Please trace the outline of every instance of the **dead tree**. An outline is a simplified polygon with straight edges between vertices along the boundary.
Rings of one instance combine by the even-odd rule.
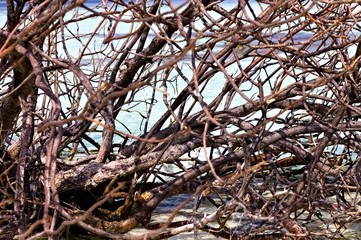
[[[352,235],[352,225],[359,220],[358,205],[361,180],[360,146],[361,115],[359,77],[361,50],[360,26],[361,10],[358,1],[231,1],[198,0],[169,1],[105,1],[94,3],[90,1],[7,1],[0,4],[6,6],[6,22],[0,22],[0,95],[1,155],[0,236],[23,239],[64,236],[84,231],[111,239],[142,239],[164,238],[190,231],[202,231],[229,239],[256,239],[260,237],[294,239],[306,239]],[[168,221],[157,221],[157,209],[171,198],[175,208],[168,212]],[[190,209],[187,220],[179,218],[186,209]],[[146,228],[141,234],[130,231],[138,227]],[[315,221],[320,228],[311,228]]]

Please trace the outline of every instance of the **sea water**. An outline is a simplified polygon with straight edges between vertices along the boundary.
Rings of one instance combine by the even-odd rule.
[[[79,63],[82,70],[89,76],[95,88],[100,87],[102,83],[107,81],[109,77],[109,71],[105,71],[105,66],[111,61],[106,55],[123,44],[126,39],[120,39],[112,41],[110,45],[103,42],[107,38],[110,28],[116,23],[100,16],[94,16],[94,17],[69,23],[62,33],[59,32],[57,38],[58,44],[54,57]],[[167,92],[164,96],[164,88],[160,80],[162,72],[156,75],[154,81],[158,81],[155,85],[140,89],[131,101],[124,105],[119,115],[116,120],[116,129],[125,132],[135,135],[140,135],[149,129],[167,110],[163,98],[166,97],[166,103],[171,104],[175,97],[186,87],[188,83],[184,81],[178,76],[176,71],[173,71],[169,77]],[[223,73],[216,73],[208,82],[201,95],[203,101],[208,104],[218,95],[226,82],[226,78]],[[132,17],[128,14],[124,14],[121,18],[125,21],[120,21],[113,36],[116,37],[123,36],[128,33],[137,29],[139,23],[124,22]],[[121,5],[116,8],[108,1],[92,1],[85,1],[86,6],[96,12],[100,13],[110,10],[122,10]],[[80,19],[85,16],[91,14],[87,9],[80,7],[65,14],[64,23],[73,18]],[[181,68],[184,75],[188,77],[194,75],[190,64],[191,52],[182,58],[178,64]],[[252,89],[252,85],[247,81],[240,86],[240,90],[247,91],[247,96],[251,98],[257,98],[258,89]],[[0,26],[4,26],[6,19],[6,11],[4,2],[0,2]],[[251,1],[252,10],[258,15],[266,5],[259,4],[254,1]],[[219,4],[228,10],[234,7],[239,1],[224,1]],[[242,97],[236,95],[231,106],[236,106],[247,103]],[[63,110],[72,107],[66,96],[60,96]],[[239,68],[235,65],[227,67],[228,75],[235,75],[239,74]],[[152,26],[146,45],[158,34],[157,29]],[[177,7],[184,8],[186,0],[176,0],[171,2]],[[217,54],[228,41],[222,41],[212,50]],[[88,98],[83,95],[80,99],[80,107],[79,111],[86,106]],[[91,133],[91,137],[100,143],[101,139],[101,127],[99,133]],[[148,120],[147,129],[144,128],[145,117],[150,108],[153,108]],[[170,10],[165,3],[160,11],[169,15]],[[70,86],[73,76],[72,72],[66,73],[67,81]],[[241,61],[244,68],[249,64],[252,59],[248,58]],[[197,103],[191,112],[201,111],[202,107]],[[260,72],[258,78],[262,78],[267,75],[266,70]],[[190,107],[194,100],[190,98],[186,105],[186,109]],[[65,40],[65,44],[67,49],[67,54],[62,47],[61,40]],[[214,12],[210,12],[212,18],[216,19],[220,16]],[[201,21],[196,21],[196,28],[203,28]],[[204,38],[198,40],[198,45],[208,40]],[[60,83],[59,88],[64,91],[65,88]],[[303,36],[301,32],[298,37],[302,40]],[[182,46],[186,43],[177,43]],[[46,46],[49,48],[54,48],[54,46]],[[98,32],[93,36],[91,33]],[[268,71],[274,70],[269,67]],[[149,0],[147,4],[152,4]],[[131,53],[129,57],[133,57]],[[154,94],[154,102],[152,99]],[[222,110],[222,106],[218,110]],[[86,48],[83,47],[87,44]]]

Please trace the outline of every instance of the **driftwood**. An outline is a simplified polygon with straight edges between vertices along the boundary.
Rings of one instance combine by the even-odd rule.
[[[229,239],[300,239],[348,237],[351,224],[359,221],[358,206],[360,185],[361,115],[359,73],[361,53],[360,32],[361,8],[357,2],[337,1],[216,1],[212,0],[192,1],[105,1],[94,3],[90,1],[7,1],[1,11],[7,21],[0,29],[0,193],[0,238],[35,239],[45,237],[52,238],[85,232],[112,239],[154,239],[165,238],[191,231],[196,235],[200,231]],[[159,208],[167,210],[168,219],[155,222]],[[315,229],[310,227],[315,220],[321,228]],[[141,233],[131,232],[138,227],[146,229]]]

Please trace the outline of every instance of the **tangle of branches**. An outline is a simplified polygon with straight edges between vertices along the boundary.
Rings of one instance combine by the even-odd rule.
[[[209,0],[70,1],[0,0],[0,234],[1,238],[36,239],[43,237],[53,238],[92,234],[107,239],[160,239],[182,234],[197,238],[199,234],[212,234],[216,237],[230,239],[321,239],[354,237],[360,218],[359,194],[361,181],[361,96],[360,80],[361,54],[361,12],[360,1],[305,1],[295,0],[231,1]]]

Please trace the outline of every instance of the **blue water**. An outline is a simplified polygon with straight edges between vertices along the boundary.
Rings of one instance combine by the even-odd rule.
[[[117,120],[117,129],[128,132],[128,128],[132,134],[138,135],[142,133],[144,121],[143,117],[148,110],[151,104],[145,104],[144,100],[151,98],[153,88],[147,88],[139,91],[132,102],[125,106],[122,111]],[[89,41],[91,32],[92,34],[104,18],[99,17],[95,17],[87,20],[74,23],[68,24],[64,32],[67,48],[75,60],[83,48],[83,44]],[[94,55],[92,56],[85,56],[81,58],[82,69],[87,73],[93,72],[98,73],[93,80],[96,88],[97,82],[107,80],[100,77],[102,70],[109,60],[102,55]],[[109,35],[107,29],[111,23],[107,20],[103,24],[103,28],[90,41],[86,53],[101,51],[105,49],[105,52],[111,52],[112,50],[109,45],[103,43],[104,39]],[[203,99],[206,103],[210,103],[219,93],[225,81],[223,74],[219,73],[212,78],[203,93]],[[151,126],[166,110],[163,98],[162,87],[158,84],[155,91],[156,101],[153,105],[153,109],[149,124]],[[168,87],[167,97],[169,102],[188,84],[182,80]],[[119,22],[114,36],[121,36],[135,28],[140,24],[135,23],[133,27],[131,23]],[[105,1],[87,0],[85,5],[99,12],[111,7],[111,3],[104,5]],[[188,77],[194,75],[189,65],[189,54],[182,59],[182,71]],[[88,9],[80,8],[70,12],[63,19],[68,20],[74,16],[74,13],[78,17],[89,14]],[[0,1],[0,26],[6,23],[6,15],[4,1]],[[234,7],[239,1],[228,1],[222,1],[221,6],[227,9]],[[260,11],[260,6],[253,1],[251,6],[257,15]],[[61,98],[63,108],[72,107],[66,98]],[[115,48],[123,44],[125,40],[116,40],[112,42]],[[66,58],[65,53],[60,46],[57,50],[58,56]],[[229,67],[228,71],[230,75],[237,74],[238,67],[233,68]],[[234,102],[238,105],[245,101],[240,97],[235,96]],[[92,137],[100,141],[101,139],[101,134],[92,133]],[[216,52],[222,49],[225,43],[221,43],[213,50]],[[185,2],[185,0],[171,1],[177,6]],[[241,86],[241,90],[245,90],[250,87],[246,83]],[[241,60],[245,66],[249,64],[250,59]],[[86,98],[80,99],[83,107],[86,103]],[[201,110],[201,106],[198,104],[193,111]],[[154,37],[157,32],[150,32],[150,38]],[[74,38],[72,32],[83,37]],[[173,72],[170,78],[177,77],[177,73]],[[218,17],[214,12],[211,12],[214,19]],[[164,13],[168,8],[164,2]],[[309,36],[303,36],[301,32],[299,39]],[[198,21],[199,28],[204,27]],[[192,101],[188,101],[188,106],[190,105]],[[130,16],[122,16],[126,19]],[[118,10],[123,8],[119,6]],[[153,3],[149,0],[149,4]],[[199,42],[205,41],[201,39]],[[248,92],[252,95],[254,93]],[[146,42],[149,43],[150,39]]]
[[[131,133],[137,135],[141,134],[145,129],[141,127],[144,123],[143,117],[151,105],[143,103],[145,99],[150,99],[152,95],[152,88],[139,90],[132,103],[124,107],[117,121],[117,129],[128,132],[128,128]],[[217,74],[210,82],[209,86],[218,86],[215,88],[209,87],[204,90],[204,101],[208,103],[212,101],[219,93],[219,91],[223,86],[225,79],[222,74]],[[158,84],[155,94],[156,101],[153,105],[153,110],[150,119],[149,126],[155,123],[166,110],[166,108],[162,100],[162,87]],[[90,25],[90,20],[75,23],[68,26],[70,30],[79,34],[86,34],[94,31],[102,19],[100,18],[93,18]],[[108,33],[104,28],[100,33],[95,36],[89,45],[89,51],[97,51],[110,46],[102,44]],[[114,36],[121,36],[132,30],[133,26],[135,30],[138,23],[134,23],[135,27],[128,23],[120,22],[118,24],[117,31]],[[168,101],[172,101],[172,97],[176,95],[186,86],[185,82],[180,81],[168,89]],[[72,50],[72,54],[77,55],[82,46],[81,42],[77,39],[68,39],[67,44],[68,48]],[[92,61],[101,62],[102,60],[105,65],[109,59],[93,56],[94,58],[86,57],[82,58],[82,64],[89,63],[89,67],[92,67]],[[181,61],[185,63],[183,67],[184,74],[191,77],[193,74],[188,64],[190,55],[186,55]],[[86,5],[100,12],[106,7],[99,1],[88,1]],[[229,8],[233,6],[236,1],[227,1],[222,3],[225,8]],[[115,46],[120,46],[125,40],[116,40],[111,43]],[[151,32],[146,45],[150,42],[151,38],[155,37],[156,32]],[[80,14],[86,13],[86,10],[80,8],[77,13]],[[185,2],[180,0],[178,1],[172,1],[175,5],[184,3]],[[193,111],[201,110],[201,106],[197,105]],[[100,134],[93,134],[92,138],[100,138]],[[61,49],[58,51],[60,55],[66,55]],[[170,78],[176,77],[176,72],[173,72]],[[87,35],[82,38],[83,42],[87,41]],[[216,51],[220,50],[224,46],[220,45]],[[66,32],[65,33],[68,38],[72,36]],[[65,19],[72,17],[71,13]],[[64,100],[64,105],[68,104]],[[104,25],[108,26],[109,22]],[[187,104],[190,105],[191,101]]]
[[[76,60],[84,44],[90,40],[86,53],[90,53],[104,50],[109,53],[113,51],[109,44],[104,44],[103,41],[108,36],[108,32],[107,28],[111,25],[107,19],[103,24],[101,29],[96,35],[91,38],[90,34],[96,29],[103,19],[100,17],[93,17],[93,18],[69,24],[64,33],[66,40],[66,44],[70,54]],[[131,103],[125,106],[122,111],[117,120],[117,129],[128,132],[128,128],[132,134],[139,135],[145,130],[141,127],[144,123],[143,117],[150,107],[149,100],[152,96],[152,88],[147,88],[139,91]],[[96,73],[93,79],[95,88],[100,81],[106,81],[107,75],[105,72],[103,79],[101,76],[104,67],[110,60],[102,55],[94,55],[92,56],[84,56],[81,60],[82,68],[85,73]],[[211,102],[219,93],[225,81],[223,74],[219,73],[213,77],[205,90],[203,94],[204,100],[207,103]],[[163,101],[162,85],[158,84],[155,90],[156,101],[153,105],[153,109],[149,124],[150,126],[167,110]],[[177,95],[188,83],[180,81],[168,87],[167,99],[170,103],[173,97]],[[84,4],[98,12],[102,12],[106,7],[110,9],[111,3],[104,5],[103,1],[89,0]],[[130,23],[120,22],[114,36],[121,36],[132,30],[132,26]],[[181,60],[183,73],[189,77],[193,75],[189,63],[189,59],[190,55],[188,54]],[[89,14],[88,10],[81,7],[66,15],[63,19],[68,20],[75,15],[79,17]],[[0,0],[0,26],[4,26],[6,19],[5,0]],[[301,32],[293,40],[300,41],[310,38],[313,33]],[[228,9],[234,6],[238,1],[225,0],[221,4],[221,6]],[[257,14],[261,11],[260,7],[255,1],[251,1],[252,9]],[[240,68],[231,66],[227,70],[230,75],[236,75]],[[246,101],[237,95],[234,99],[234,104],[239,105]],[[114,48],[118,48],[125,41],[121,39],[113,41]],[[57,55],[65,59],[66,55],[60,46],[57,50]],[[62,105],[64,109],[71,105],[66,98],[62,98]],[[101,142],[101,134],[94,133],[91,136]],[[228,43],[221,43],[213,50],[216,52],[222,49],[223,45]],[[176,0],[172,2],[177,6],[185,2],[185,0]],[[273,36],[275,40],[284,35],[281,31]],[[243,59],[241,65],[248,66],[250,59]],[[241,90],[246,90],[251,86],[246,83],[241,86]],[[148,35],[151,39],[157,34],[156,29]],[[246,93],[251,97],[257,92],[253,90]],[[86,102],[86,98],[81,98],[81,105],[85,106]],[[266,75],[266,71],[260,73],[258,77],[262,78]],[[71,32],[83,36],[74,38]],[[197,105],[193,111],[201,110],[201,106]],[[177,77],[177,73],[173,72],[170,78]],[[217,15],[211,12],[213,17],[216,19]],[[133,26],[136,30],[137,23]],[[167,7],[166,5],[163,11],[166,11]],[[126,19],[130,16],[122,16]],[[148,99],[148,103],[143,102]],[[202,38],[199,42],[204,41]],[[190,100],[188,106],[192,102]],[[150,39],[146,41],[149,43]],[[273,70],[268,68],[269,71]]]

